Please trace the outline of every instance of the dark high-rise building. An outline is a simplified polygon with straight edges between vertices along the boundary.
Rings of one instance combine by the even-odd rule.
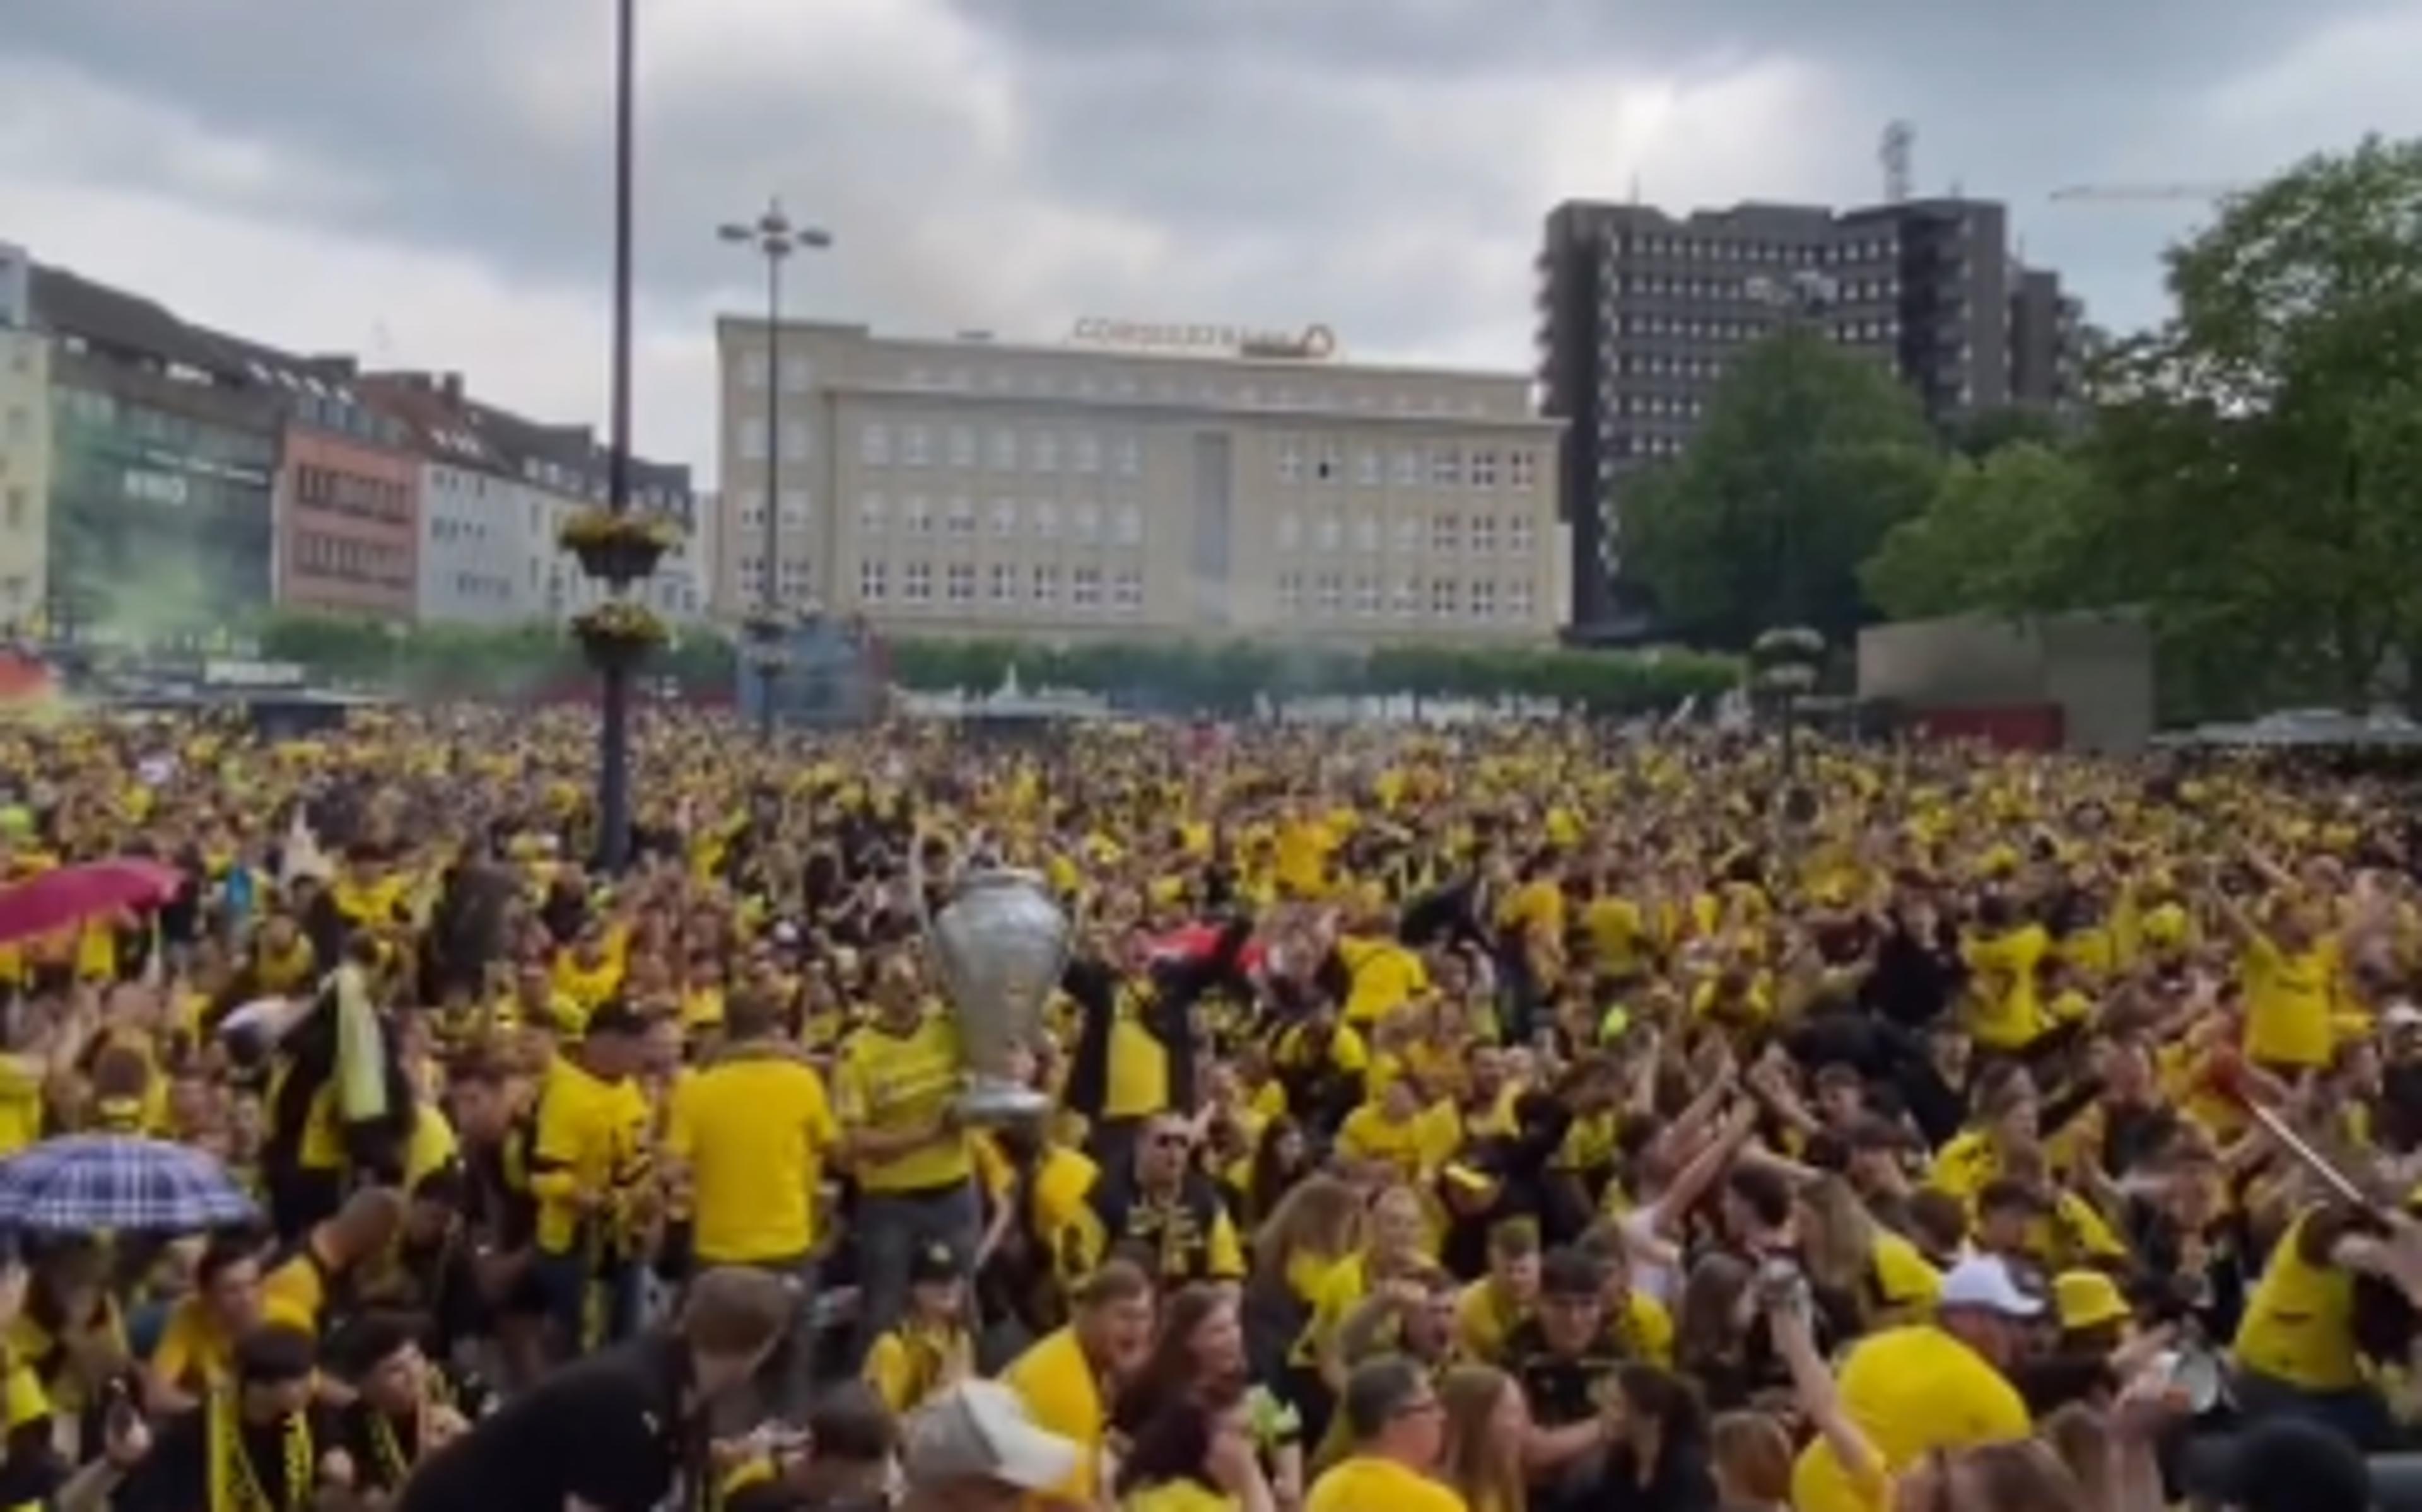
[[[1852,210],[1754,202],[1676,219],[1648,206],[1568,202],[1550,212],[1537,266],[1539,373],[1547,414],[1565,420],[1562,502],[1570,528],[1575,632],[1584,637],[1616,636],[1644,626],[1644,606],[1626,589],[1621,497],[1628,475],[1679,453],[1695,430],[1715,387],[1738,351],[1790,322],[1802,322],[1897,372],[1936,423],[1950,429],[1974,413],[2016,403],[2054,407],[2074,395],[2077,311],[2050,274],[2029,274],[2009,253],[2005,208],[1990,201],[1932,198]]]

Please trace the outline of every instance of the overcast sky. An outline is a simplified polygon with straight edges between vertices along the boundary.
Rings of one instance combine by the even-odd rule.
[[[2062,184],[2235,183],[2372,132],[2422,133],[2422,4],[2405,0],[641,0],[639,444],[713,471],[712,316],[760,307],[759,268],[712,234],[777,193],[838,245],[794,265],[793,309],[920,335],[983,326],[1010,338],[1059,339],[1077,314],[1335,326],[1349,356],[1524,368],[1530,361],[1530,263],[1545,211],[1566,196],[1640,197],[1674,210],[1754,198],[1848,203],[1879,196],[1878,137],[1892,117],[1914,121],[1918,188],[2006,198],[2028,259],[2060,268],[2106,324],[2137,325],[2162,311],[2158,250],[2204,213],[2196,203],[2051,204]],[[370,365],[460,368],[481,397],[554,420],[602,417],[610,209],[610,0],[0,0],[0,233],[48,261],[157,296],[189,318],[302,351],[355,351]]]

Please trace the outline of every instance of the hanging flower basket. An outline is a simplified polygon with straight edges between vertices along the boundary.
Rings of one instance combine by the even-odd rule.
[[[573,617],[572,629],[590,662],[602,670],[627,669],[637,665],[656,647],[668,642],[670,632],[664,621],[642,605],[628,600],[613,600]]]
[[[579,511],[566,520],[558,533],[558,545],[575,554],[587,575],[619,586],[651,577],[662,556],[680,546],[681,533],[674,522],[662,516],[594,507]]]

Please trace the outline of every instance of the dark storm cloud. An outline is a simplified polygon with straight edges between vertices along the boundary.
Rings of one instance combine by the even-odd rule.
[[[1490,328],[1512,333],[1499,361],[1523,362],[1522,272],[1548,193],[1537,145],[1489,116],[1522,98],[1603,78],[1705,80],[1765,61],[1811,67],[1861,120],[1836,143],[1779,142],[1774,199],[1867,191],[1875,131],[1895,115],[1918,120],[1923,184],[2008,196],[2031,242],[2086,268],[2144,268],[2144,223],[2052,219],[2040,197],[2055,184],[2119,176],[2201,178],[2273,165],[2194,161],[2195,141],[2170,142],[2185,104],[2340,18],[2389,8],[2386,0],[2042,0],[2024,6],[1938,0],[1706,0],[1690,5],[1593,0],[943,0],[983,45],[1010,111],[1006,144],[979,142],[933,57],[823,58],[794,11],[774,35],[765,5],[731,21],[728,79],[695,71],[651,90],[644,110],[642,265],[654,299],[673,307],[747,294],[748,272],[710,232],[779,187],[801,215],[829,220],[842,245],[808,287],[890,324],[1039,320],[1083,304],[1156,297],[1164,314],[1329,319],[1390,351],[1464,348]],[[246,210],[477,257],[511,280],[590,279],[604,264],[608,4],[600,0],[13,0],[0,56],[32,57],[192,114],[223,132],[304,152],[342,179],[343,195],[300,184]],[[146,162],[117,151],[85,165],[96,180],[145,189]],[[1652,191],[1676,206],[1698,200],[1682,142]],[[1825,185],[1794,179],[1819,148],[1843,164]],[[642,0],[653,28],[706,1]]]

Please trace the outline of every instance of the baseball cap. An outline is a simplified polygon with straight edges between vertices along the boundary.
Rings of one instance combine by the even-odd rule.
[[[2422,1026],[2422,1007],[2411,1002],[2400,1000],[2390,1005],[2381,1015],[2380,1023],[2384,1030],[2399,1030]]]
[[[1964,1308],[1993,1313],[2005,1317],[2030,1319],[2042,1313],[2044,1302],[2020,1286],[2003,1258],[1987,1255],[1965,1258],[1944,1275],[1937,1305],[1939,1312]]]
[[[958,1281],[962,1275],[962,1269],[955,1251],[948,1242],[936,1241],[920,1247],[910,1258],[907,1276],[911,1286]]]
[[[971,1379],[934,1397],[908,1420],[903,1436],[902,1470],[910,1487],[935,1487],[974,1479],[1030,1491],[1048,1491],[1065,1483],[1078,1467],[1083,1452],[1075,1441],[1038,1426],[1016,1391],[997,1381]]]

